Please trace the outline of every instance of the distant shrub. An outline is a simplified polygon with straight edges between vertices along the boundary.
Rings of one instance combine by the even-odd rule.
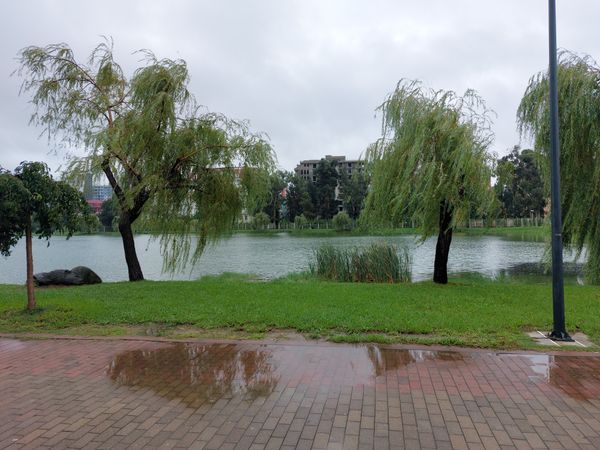
[[[295,228],[299,229],[303,229],[307,227],[308,223],[308,221],[304,214],[301,214],[296,216],[294,221],[295,227]]]
[[[333,217],[332,222],[333,226],[336,231],[350,231],[353,225],[353,221],[345,211],[340,211]]]
[[[347,282],[385,282],[390,283],[409,282],[410,278],[412,262],[407,249],[403,248],[399,249],[395,246],[384,243],[375,243],[365,248],[340,249],[329,245],[323,246],[316,250],[314,260],[309,267],[312,274],[325,279]]]
[[[252,224],[254,229],[259,230],[265,229],[269,224],[270,223],[270,219],[268,215],[267,214],[263,212],[258,212],[253,218]]]

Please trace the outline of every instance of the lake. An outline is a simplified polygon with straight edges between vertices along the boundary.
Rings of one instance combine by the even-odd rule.
[[[277,278],[293,272],[306,271],[315,249],[324,244],[329,244],[339,247],[365,246],[377,241],[384,241],[408,248],[412,256],[412,281],[432,278],[435,246],[435,239],[429,239],[419,246],[414,236],[407,235],[379,237],[373,236],[351,236],[329,237],[299,236],[280,233],[267,235],[235,234],[220,241],[217,245],[208,247],[196,266],[173,274],[163,272],[159,243],[147,235],[136,236],[136,247],[145,278],[155,280],[186,280],[229,272],[254,274],[264,279]],[[523,271],[539,271],[538,265],[545,251],[545,243],[513,240],[497,236],[454,236],[450,251],[449,264],[449,273],[477,273],[491,277]],[[75,266],[82,265],[90,267],[105,281],[127,281],[127,272],[121,239],[118,235],[82,235],[67,240],[63,237],[53,237],[48,247],[45,240],[34,239],[34,273],[60,269],[69,269]],[[0,283],[20,284],[24,282],[26,270],[24,241],[20,241],[9,258],[0,257]],[[567,256],[564,260],[573,260]]]

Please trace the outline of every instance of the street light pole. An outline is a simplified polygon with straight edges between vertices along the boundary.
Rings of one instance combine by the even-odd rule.
[[[549,72],[550,94],[550,127],[551,190],[551,214],[552,236],[552,271],[553,315],[553,329],[549,334],[550,338],[557,341],[574,341],[566,331],[565,322],[564,297],[563,260],[562,231],[560,197],[559,120],[558,109],[557,68],[556,21],[556,0],[549,0]]]

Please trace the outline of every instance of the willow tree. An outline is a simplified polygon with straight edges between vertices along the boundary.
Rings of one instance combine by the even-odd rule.
[[[105,175],[113,189],[119,212],[118,226],[122,239],[130,281],[143,280],[143,273],[136,253],[132,225],[139,219],[143,226],[159,232],[165,268],[171,270],[199,258],[207,242],[214,241],[233,224],[244,204],[252,204],[266,187],[265,176],[272,168],[274,157],[271,147],[263,135],[252,133],[245,122],[237,122],[218,114],[203,112],[188,89],[189,75],[186,64],[183,60],[157,59],[151,52],[144,51],[144,64],[128,78],[113,57],[112,43],[104,42],[97,47],[86,62],[78,61],[69,46],[64,44],[25,48],[19,53],[20,67],[18,73],[24,77],[22,92],[31,93],[35,112],[31,122],[43,126],[48,135],[67,145],[85,147],[86,156],[72,157],[69,164],[69,173],[80,180],[88,171]]]
[[[470,212],[476,211],[483,214],[494,199],[490,185],[490,159],[487,150],[492,140],[489,115],[482,100],[472,91],[468,91],[461,97],[452,92],[425,89],[418,81],[399,81],[395,90],[378,109],[382,114],[382,136],[367,150],[367,161],[372,177],[371,187],[361,219],[364,223],[398,225],[408,218],[415,220],[418,225],[422,240],[437,233],[433,282],[447,284],[447,265],[453,230],[457,224],[469,218]]]
[[[564,51],[559,57],[558,79],[560,146],[561,206],[563,229],[562,233],[564,245],[574,248],[580,255],[585,246],[587,250],[587,259],[586,270],[589,282],[600,283],[600,67],[589,57],[582,57]],[[547,72],[541,72],[531,78],[518,110],[517,117],[521,135],[534,137],[534,146],[544,157],[540,159],[547,193],[549,190],[550,175],[549,159],[550,139],[549,84]]]

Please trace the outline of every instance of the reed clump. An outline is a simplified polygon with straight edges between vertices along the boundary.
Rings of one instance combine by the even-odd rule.
[[[344,282],[370,282],[389,283],[410,282],[412,263],[409,252],[406,248],[399,248],[394,245],[383,243],[374,243],[364,248],[337,248],[330,245],[324,245],[315,251],[314,259],[310,266],[310,270],[312,274],[325,279]]]

